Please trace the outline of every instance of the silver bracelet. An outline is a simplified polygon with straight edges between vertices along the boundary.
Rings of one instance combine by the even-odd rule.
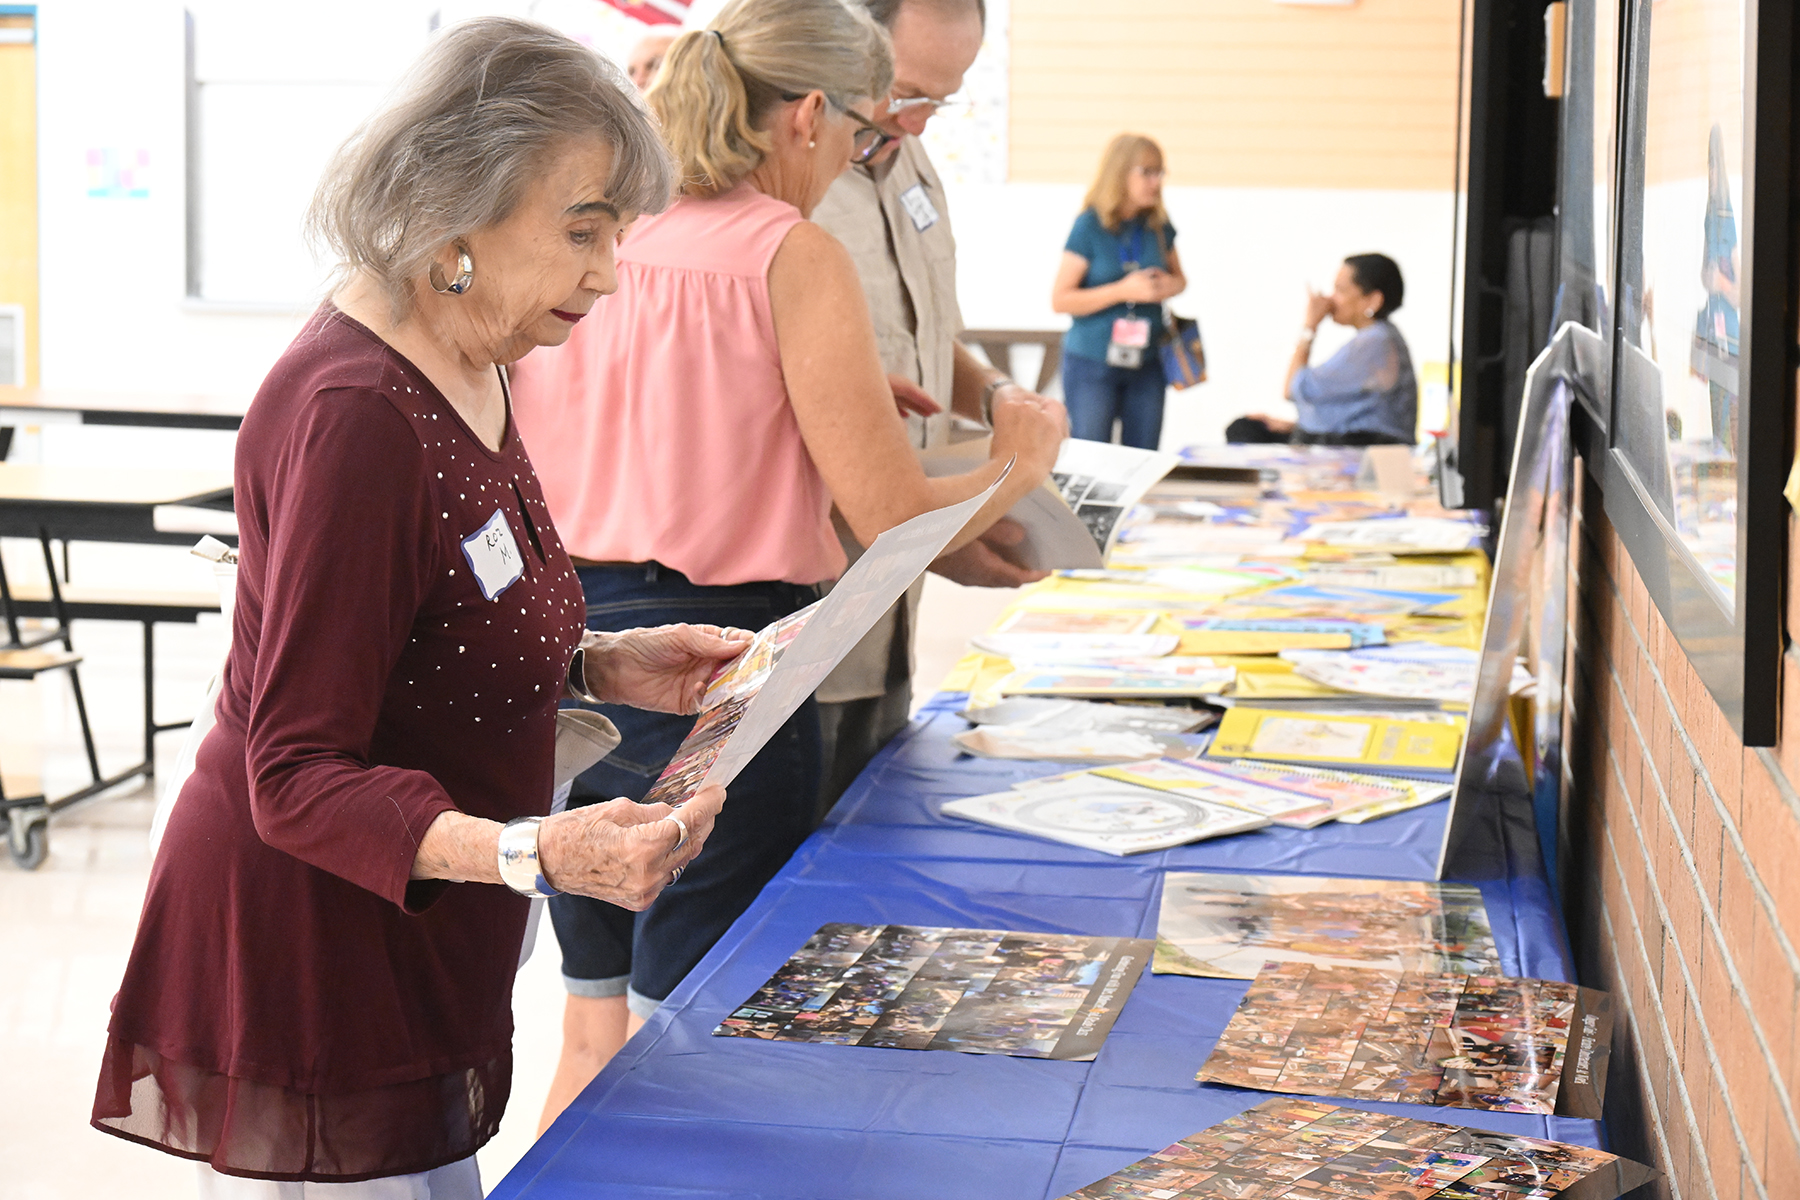
[[[991,380],[985,385],[980,398],[980,411],[983,422],[991,429],[993,425],[993,399],[995,394],[1000,388],[1014,385],[1014,381],[1009,377],[1002,375]]]
[[[587,647],[579,645],[573,653],[565,681],[567,694],[570,698],[597,705],[605,702],[588,690],[585,678],[585,654]]]
[[[517,894],[533,898],[545,898],[561,894],[546,880],[539,857],[539,834],[544,817],[530,816],[508,821],[499,834],[497,846],[498,868],[502,881]]]
[[[1310,344],[1315,339],[1316,333],[1315,329],[1303,324],[1300,328],[1298,336],[1298,341]]]

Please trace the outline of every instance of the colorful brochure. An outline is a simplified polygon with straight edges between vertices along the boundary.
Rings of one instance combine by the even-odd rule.
[[[1181,639],[1173,634],[1110,634],[988,633],[971,638],[971,643],[976,649],[1021,663],[1092,663],[1110,660],[1162,657],[1175,651]]]
[[[1271,788],[1276,788],[1313,798],[1319,807],[1273,819],[1275,823],[1298,828],[1312,828],[1331,820],[1359,824],[1376,817],[1404,811],[1444,799],[1453,791],[1452,785],[1293,765],[1236,760],[1228,762],[1208,761],[1211,769]]]
[[[1434,517],[1396,517],[1358,520],[1319,522],[1310,525],[1298,536],[1303,540],[1337,548],[1381,551],[1393,554],[1441,554],[1471,549],[1479,544],[1482,527],[1466,521]]]
[[[1125,731],[1102,732],[1098,731],[1060,732],[1027,726],[986,725],[953,734],[949,741],[960,751],[979,757],[1015,760],[1118,763],[1132,761],[1163,753],[1167,747],[1151,735]]]
[[[943,813],[1088,849],[1124,856],[1262,828],[1268,821],[1248,811],[1200,797],[1181,796],[1096,777],[1084,771],[1052,782],[1036,782],[1027,788],[951,801],[942,804]]]
[[[1459,593],[1347,587],[1325,587],[1306,584],[1294,584],[1248,594],[1235,600],[1231,606],[1238,609],[1277,610],[1289,616],[1359,621],[1428,612],[1437,607],[1462,599]]]
[[[1317,1101],[1274,1098],[1169,1146],[1067,1196],[1063,1200],[1211,1200],[1218,1197],[1311,1200],[1613,1200],[1659,1177],[1654,1169],[1601,1150],[1330,1105]]]
[[[1111,661],[1105,664],[1055,666],[1026,664],[1001,681],[997,689],[1001,694],[1084,697],[1098,699],[1144,697],[1196,697],[1214,694],[1229,686],[1236,679],[1236,668],[1215,666],[1210,658],[1170,656],[1160,658]]]
[[[1301,582],[1319,587],[1351,587],[1409,591],[1470,589],[1479,586],[1480,574],[1475,568],[1451,565],[1372,564],[1335,563],[1306,569]]]
[[[1095,776],[1178,795],[1201,798],[1243,810],[1274,823],[1289,825],[1309,818],[1324,807],[1316,797],[1271,787],[1214,769],[1209,764],[1166,758],[1155,759],[1096,769],[1090,773]]]
[[[1467,725],[1460,717],[1448,722],[1234,707],[1226,712],[1206,753],[1209,758],[1248,758],[1304,763],[1330,763],[1399,769],[1452,770]]]
[[[1262,655],[1293,649],[1352,649],[1383,644],[1387,638],[1381,624],[1342,620],[1316,620],[1280,618],[1238,619],[1211,617],[1183,617],[1179,619],[1184,631],[1180,641],[1180,652],[1186,654]]]
[[[1009,615],[992,631],[996,634],[1058,634],[1062,635],[1123,636],[1146,634],[1156,623],[1160,615],[1155,612],[1133,611],[1077,611],[1033,609],[1018,609]]]
[[[1260,971],[1197,1077],[1201,1081],[1262,1090],[1597,1119],[1601,1116],[1612,1019],[1611,996],[1569,983],[1509,977],[1390,971],[1270,961]]]
[[[766,628],[745,652],[714,675],[695,726],[645,797],[645,802],[681,803],[704,784],[728,785],[967,523],[1011,471],[1010,464],[992,486],[968,500],[917,516],[881,534],[822,601]]]
[[[828,924],[820,928],[763,986],[714,1030],[716,1036],[922,1050],[946,1050],[1072,1061],[1092,1061],[1148,961],[1151,943],[1141,939],[889,925]]]
[[[1499,974],[1501,966],[1479,888],[1465,884],[1292,876],[1170,872],[1164,878],[1153,968],[1157,973],[1253,980],[1267,962],[1286,962],[1453,974]]]

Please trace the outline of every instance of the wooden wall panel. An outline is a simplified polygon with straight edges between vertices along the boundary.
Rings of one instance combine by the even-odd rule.
[[[1147,133],[1164,145],[1173,185],[1196,186],[1449,190],[1453,188],[1460,11],[1458,0],[1364,0],[1347,7],[1281,5],[1269,0],[1134,0],[1128,5],[1095,4],[1090,0],[1013,0],[1010,21],[1010,179],[1037,182],[1088,182],[1108,137],[1125,130]]]

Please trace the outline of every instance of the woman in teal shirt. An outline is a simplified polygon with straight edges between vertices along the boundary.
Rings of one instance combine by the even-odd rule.
[[[1123,445],[1156,449],[1160,440],[1166,382],[1156,350],[1163,330],[1162,302],[1186,289],[1186,282],[1173,246],[1175,231],[1162,204],[1163,156],[1156,142],[1139,134],[1120,134],[1111,141],[1066,244],[1052,294],[1053,310],[1074,316],[1063,344],[1064,394],[1073,436],[1110,443],[1117,420]]]

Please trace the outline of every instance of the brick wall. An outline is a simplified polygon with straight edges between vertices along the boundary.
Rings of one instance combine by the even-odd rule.
[[[1568,723],[1569,844],[1564,879],[1571,936],[1582,982],[1614,992],[1623,1003],[1608,1105],[1617,1150],[1657,1165],[1667,1176],[1648,1193],[1685,1199],[1800,1198],[1799,1046],[1794,1035],[1800,940],[1800,798],[1790,780],[1800,780],[1800,713],[1784,712],[1781,745],[1773,751],[1743,748],[1676,644],[1603,512],[1599,493],[1578,467]],[[1783,691],[1793,694],[1796,660],[1789,653]]]

